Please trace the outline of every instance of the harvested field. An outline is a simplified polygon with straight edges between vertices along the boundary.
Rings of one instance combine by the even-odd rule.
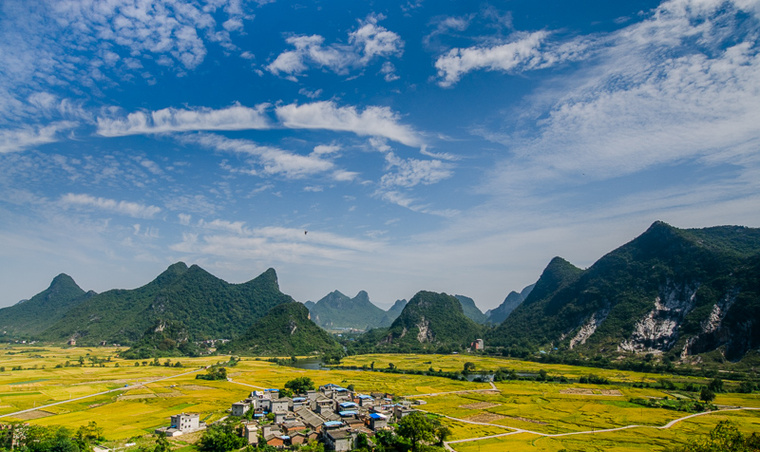
[[[498,406],[500,406],[500,404],[485,402],[477,402],[479,403],[474,403],[462,405],[459,406],[459,408],[468,409],[485,409],[492,408]]]
[[[504,416],[505,418],[512,419],[524,422],[526,422],[539,425],[548,425],[548,423],[547,422],[539,421],[534,419],[530,419],[522,417],[514,416]]]
[[[195,385],[191,384],[189,385],[181,385],[180,389],[187,390],[205,390],[214,389],[212,388],[207,386]]]
[[[560,391],[561,394],[584,395],[611,396],[621,396],[623,395],[619,390],[615,389],[600,389],[578,388],[567,388]]]
[[[492,413],[485,412],[466,418],[469,421],[485,423],[490,423],[499,420],[507,418],[507,416],[500,415]]]
[[[153,398],[157,397],[157,395],[153,393],[148,393],[146,394],[136,394],[122,395],[117,398],[120,400],[129,400],[144,399]]]
[[[41,410],[35,410],[31,411],[17,415],[16,414],[15,418],[23,420],[29,420],[38,419],[46,417],[55,415],[56,414],[47,411]]]

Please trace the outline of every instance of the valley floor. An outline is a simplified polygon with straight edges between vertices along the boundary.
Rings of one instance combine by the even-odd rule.
[[[524,375],[544,370],[552,377],[564,376],[572,381],[592,373],[611,380],[609,385],[544,382],[517,380],[492,384],[452,380],[440,377],[352,370],[308,370],[281,366],[254,358],[245,358],[228,371],[229,381],[196,380],[196,372],[228,357],[179,358],[183,367],[168,367],[164,358],[157,367],[149,362],[117,359],[118,348],[13,347],[0,350],[0,422],[20,421],[44,425],[63,425],[74,429],[95,420],[112,446],[135,443],[134,448],[153,443],[152,430],[168,424],[169,416],[181,412],[198,412],[207,424],[225,416],[232,403],[242,399],[256,388],[283,387],[285,382],[299,376],[308,376],[318,385],[329,383],[354,386],[358,392],[383,391],[425,402],[417,408],[440,415],[453,432],[446,447],[459,452],[593,450],[603,451],[662,450],[682,444],[697,434],[708,433],[720,420],[731,419],[744,433],[760,432],[760,394],[718,394],[715,402],[722,410],[696,416],[662,408],[649,408],[629,402],[634,398],[682,398],[689,394],[659,389],[631,387],[634,382],[656,384],[661,378],[705,384],[703,379],[559,365],[544,365],[531,362],[465,355],[366,355],[344,359],[343,365],[381,369],[394,365],[395,369],[461,371],[466,362],[474,363],[478,373],[506,367]],[[176,449],[189,450],[196,437],[181,436],[171,440]]]

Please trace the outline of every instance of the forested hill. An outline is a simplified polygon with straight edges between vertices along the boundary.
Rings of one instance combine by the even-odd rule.
[[[420,291],[408,302],[399,316],[388,329],[383,328],[370,331],[360,340],[359,348],[371,348],[375,347],[379,350],[403,352],[424,350],[431,351],[448,349],[459,350],[467,347],[482,334],[482,327],[465,316],[459,300],[453,296],[442,293]]]
[[[340,346],[334,338],[309,319],[309,310],[299,302],[288,302],[272,308],[266,315],[255,322],[245,334],[220,348],[220,353],[253,356],[286,356],[336,352],[340,350]]]
[[[586,270],[580,270],[559,257],[552,260],[527,298],[488,338],[488,344],[504,346],[514,351],[544,349],[572,350],[587,353],[619,356],[631,353],[663,353],[671,360],[686,359],[691,355],[717,350],[730,359],[738,359],[760,345],[760,230],[733,226],[681,230],[657,221],[642,235],[604,256]]]
[[[131,290],[112,290],[94,296],[76,305],[59,320],[39,335],[46,339],[60,341],[75,337],[80,344],[96,344],[102,341],[126,344],[135,342],[151,327],[162,321],[172,322],[186,332],[190,340],[230,338],[240,335],[255,321],[275,306],[284,302],[293,301],[291,297],[280,292],[275,271],[270,269],[251,281],[240,284],[230,284],[212,275],[196,265],[188,267],[182,262],[172,265],[154,280],[142,287]]]
[[[48,288],[28,300],[21,301],[15,305],[6,308],[0,309],[0,331],[5,331],[8,335],[20,337],[31,337],[46,329],[59,320],[72,308],[95,294],[94,292],[84,292],[71,277],[62,273],[54,278]]]

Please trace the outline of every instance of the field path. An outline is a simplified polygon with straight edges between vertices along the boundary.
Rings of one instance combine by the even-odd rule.
[[[234,381],[230,378],[228,378],[227,381],[235,384],[263,390],[268,389],[266,388],[249,384],[236,381]]]
[[[560,437],[576,435],[604,433],[624,430],[634,428],[645,428],[668,429],[680,422],[692,418],[722,412],[747,410],[760,411],[760,408],[754,407],[736,407],[702,412],[689,415],[673,420],[662,426],[630,425],[607,429],[596,429],[588,431],[570,432],[554,434],[544,433],[496,424],[476,422],[444,415],[438,415],[449,419],[464,423],[496,427],[514,430],[507,433],[449,441],[444,443],[445,448],[450,451],[456,451],[449,445],[452,444],[483,440],[507,436],[522,433],[534,434],[538,436],[555,438]]]
[[[149,384],[155,383],[161,381],[195,373],[206,368],[200,368],[191,371],[160,378],[154,380],[143,382],[138,382],[132,385],[113,389],[80,397],[73,398],[53,403],[11,413],[0,415],[0,418],[8,417],[12,417],[17,415],[50,407],[103,395],[118,391],[125,391]]]

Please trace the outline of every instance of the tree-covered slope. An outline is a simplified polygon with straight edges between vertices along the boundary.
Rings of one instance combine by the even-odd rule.
[[[406,299],[399,299],[386,311],[383,317],[380,322],[379,327],[389,327],[401,313],[408,302]]]
[[[462,295],[454,295],[459,300],[463,310],[464,315],[475,322],[479,324],[483,324],[487,323],[488,319],[484,313],[477,307],[473,299]]]
[[[572,348],[587,353],[617,354],[630,352],[667,353],[674,359],[719,348],[729,357],[739,357],[760,345],[758,334],[760,315],[758,293],[758,263],[760,252],[760,230],[730,226],[693,230],[680,230],[658,221],[639,237],[604,256],[587,270],[582,271],[556,259],[547,267],[530,295],[488,338],[492,344],[509,346]]]
[[[49,287],[33,297],[6,308],[0,309],[0,330],[11,336],[35,337],[42,331],[46,329],[64,316],[70,309],[94,295],[94,292],[86,292],[79,287],[71,277],[65,274],[60,274],[54,278]]]
[[[339,350],[340,346],[333,337],[309,319],[309,311],[303,304],[296,302],[287,302],[274,307],[266,315],[255,322],[244,335],[237,339],[231,341],[219,349],[221,353],[251,356],[280,356],[303,355],[332,352]]]
[[[422,291],[416,294],[406,305],[399,316],[388,329],[381,329],[370,331],[361,341],[365,343],[373,342],[376,348],[392,351],[435,350],[442,347],[465,348],[482,334],[482,327],[471,320],[464,315],[461,304],[456,297],[442,293]]]
[[[264,315],[271,307],[293,299],[279,291],[276,274],[271,268],[257,278],[242,284],[230,284],[210,274],[196,265],[189,268],[182,262],[171,266],[153,281],[139,288],[131,290],[112,290],[95,296],[76,306],[44,333],[45,337],[52,340],[63,340],[74,337],[82,344],[95,344],[101,341],[124,343],[133,343],[142,337],[144,332],[161,321],[169,321],[179,325],[186,330],[191,340],[231,338],[243,333],[255,319]]]
[[[310,310],[312,320],[318,325],[326,329],[352,329],[363,330],[379,326],[386,312],[371,303],[367,292],[361,290],[353,299],[335,290],[315,303],[307,302],[306,306]]]

